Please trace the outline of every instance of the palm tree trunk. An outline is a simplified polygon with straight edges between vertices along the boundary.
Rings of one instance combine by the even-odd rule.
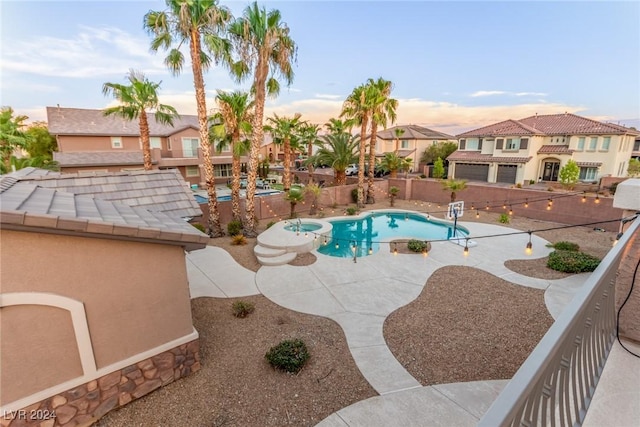
[[[200,146],[203,156],[205,179],[207,187],[209,215],[208,222],[209,233],[211,237],[220,237],[225,235],[220,222],[215,185],[214,169],[211,159],[211,153],[209,141],[206,105],[205,89],[200,56],[200,36],[196,29],[191,29],[191,35],[190,52],[192,63],[192,70],[194,78],[194,86],[196,94],[197,111],[200,135]]]
[[[308,184],[313,184],[314,180],[313,176],[314,172],[314,168],[313,164],[308,160],[311,159],[312,155],[313,144],[310,142],[309,144],[308,142],[307,155],[308,162],[307,167],[308,175],[309,179],[308,180]]]
[[[335,171],[335,175],[336,185],[345,185],[346,183],[346,175],[345,171]]]
[[[264,53],[260,52],[255,72],[254,86],[255,90],[255,107],[253,121],[252,120],[253,131],[249,157],[246,196],[245,215],[244,234],[248,237],[254,237],[258,235],[256,230],[257,220],[255,213],[255,200],[256,182],[258,169],[260,145],[263,139],[263,127],[266,78],[268,74],[268,63]]]
[[[391,170],[390,173],[390,178],[395,178],[393,179],[397,178],[397,170]]]
[[[394,152],[397,154],[399,150],[399,139],[400,138],[396,137],[395,142],[395,148]]]
[[[146,111],[142,110],[139,117],[139,125],[141,137],[142,144],[143,158],[144,170],[151,170],[152,168],[151,152],[150,143],[150,134],[148,120],[147,116]]]
[[[375,198],[373,181],[374,179],[375,158],[376,148],[375,148],[377,137],[377,126],[374,120],[372,123],[371,138],[369,144],[369,165],[367,189],[366,203],[371,204],[375,203]]]
[[[366,143],[366,131],[368,123],[368,117],[365,115],[362,120],[361,130],[360,134],[361,138],[360,143],[359,162],[358,179],[358,191],[357,204],[358,208],[364,208],[365,204],[364,203],[365,199],[364,190],[364,173],[365,165]]]
[[[235,221],[242,221],[240,207],[240,180],[241,166],[240,155],[236,153],[239,136],[234,135],[231,145],[232,153],[232,183],[231,187],[232,215],[232,219]]]
[[[289,192],[291,184],[291,169],[290,171],[291,163],[291,152],[290,141],[288,137],[286,137],[283,144],[284,156],[283,182],[284,191]]]

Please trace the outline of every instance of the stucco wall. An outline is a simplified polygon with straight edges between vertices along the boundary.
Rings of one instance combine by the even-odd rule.
[[[96,364],[99,369],[192,333],[192,324],[184,252],[182,247],[156,244],[0,230],[3,249],[0,254],[2,293],[35,292],[51,293],[75,299],[84,304]],[[2,352],[18,352],[5,362],[10,363],[18,357],[29,358],[37,348],[28,348],[10,340],[13,335],[2,335]],[[46,315],[22,306],[22,316],[34,316],[33,327]],[[22,366],[5,366],[3,357],[3,372],[15,370],[15,377],[29,376]],[[9,384],[3,381],[3,387],[16,387],[16,395],[27,394],[20,384]],[[59,366],[50,362],[45,368],[58,374]],[[66,341],[56,327],[54,336]],[[4,312],[14,307],[0,309]],[[51,379],[54,373],[48,373]]]

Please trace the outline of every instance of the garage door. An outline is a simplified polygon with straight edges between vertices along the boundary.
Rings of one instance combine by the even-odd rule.
[[[488,179],[489,164],[456,163],[455,170],[455,179],[464,179],[476,181],[481,181],[486,182]]]
[[[507,183],[511,183],[511,184],[515,183],[516,179],[517,171],[517,165],[498,165],[497,178],[497,182]]]

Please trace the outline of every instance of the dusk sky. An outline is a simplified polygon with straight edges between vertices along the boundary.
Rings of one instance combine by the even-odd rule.
[[[295,82],[276,99],[267,101],[267,112],[290,115],[299,111],[308,120],[320,124],[339,115],[342,103],[351,90],[368,79],[382,77],[395,83],[392,96],[399,100],[398,124],[419,124],[452,134],[508,119],[520,119],[531,115],[570,112],[592,118],[640,128],[640,2],[572,2],[300,1],[271,1],[259,3],[280,10],[298,46]],[[130,68],[144,71],[150,80],[161,81],[161,102],[175,106],[181,114],[195,114],[196,110],[190,63],[179,77],[172,77],[163,64],[164,53],[149,52],[150,37],[142,28],[143,15],[150,10],[165,10],[165,1],[0,1],[1,28],[0,103],[36,120],[46,120],[45,106],[100,109],[114,102],[101,94],[104,82],[126,83],[125,75]],[[224,68],[213,68],[206,73],[207,108],[213,108],[216,89],[230,90],[249,86],[235,84]],[[222,1],[239,17],[247,1]]]

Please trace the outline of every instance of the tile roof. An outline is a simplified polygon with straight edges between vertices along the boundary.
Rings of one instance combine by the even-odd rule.
[[[537,154],[571,154],[575,151],[571,149],[570,150],[568,145],[544,145],[538,150]]]
[[[396,138],[394,131],[399,128],[405,131],[403,135],[399,137],[399,139],[410,140],[444,140],[455,139],[453,136],[424,127],[416,125],[403,125],[399,126],[395,126],[381,131],[377,133],[377,137],[384,140],[395,140]]]
[[[626,134],[637,135],[638,132],[620,125],[599,122],[594,120],[568,113],[563,114],[543,115],[536,115],[518,120],[508,120],[490,125],[463,133],[456,136],[457,138],[472,137],[504,136],[519,135],[556,135],[621,134]]]
[[[602,164],[602,162],[576,162],[577,166],[582,167],[600,167]]]
[[[93,198],[119,202],[129,206],[138,206],[150,211],[163,213],[173,218],[180,218],[201,216],[202,212],[189,187],[177,170],[153,170],[149,171],[109,172],[88,174],[82,173],[47,175],[39,175],[33,172],[17,176],[19,181],[28,182],[43,188],[49,188],[78,195],[87,195]]]
[[[62,167],[98,166],[117,165],[143,165],[143,155],[142,151],[87,151],[85,152],[53,152],[53,159]]]
[[[416,150],[416,149],[411,150],[405,149],[407,150],[398,150],[398,157],[403,158],[407,157],[413,154]],[[376,153],[376,157],[384,157],[386,153]]]
[[[0,223],[3,229],[11,229],[42,232],[52,232],[78,236],[104,237],[130,240],[130,239],[180,245],[189,250],[204,248],[208,241],[208,237],[181,219],[171,217],[161,212],[153,212],[138,206],[130,206],[122,202],[103,200],[86,195],[79,195],[42,187],[34,182],[22,181],[10,176],[0,177]]]
[[[493,156],[490,154],[482,154],[478,151],[461,151],[457,150],[447,157],[447,160],[461,162],[486,162],[493,163],[491,162],[502,163],[526,163],[533,157],[507,157]]]
[[[104,117],[102,110],[70,108],[46,107],[49,132],[53,135],[97,135],[120,136],[136,136],[140,134],[138,120],[128,121],[114,115]],[[151,136],[167,137],[189,127],[200,129],[196,115],[182,115],[174,121],[173,126],[166,125],[156,122],[154,113],[149,113],[149,127]]]

